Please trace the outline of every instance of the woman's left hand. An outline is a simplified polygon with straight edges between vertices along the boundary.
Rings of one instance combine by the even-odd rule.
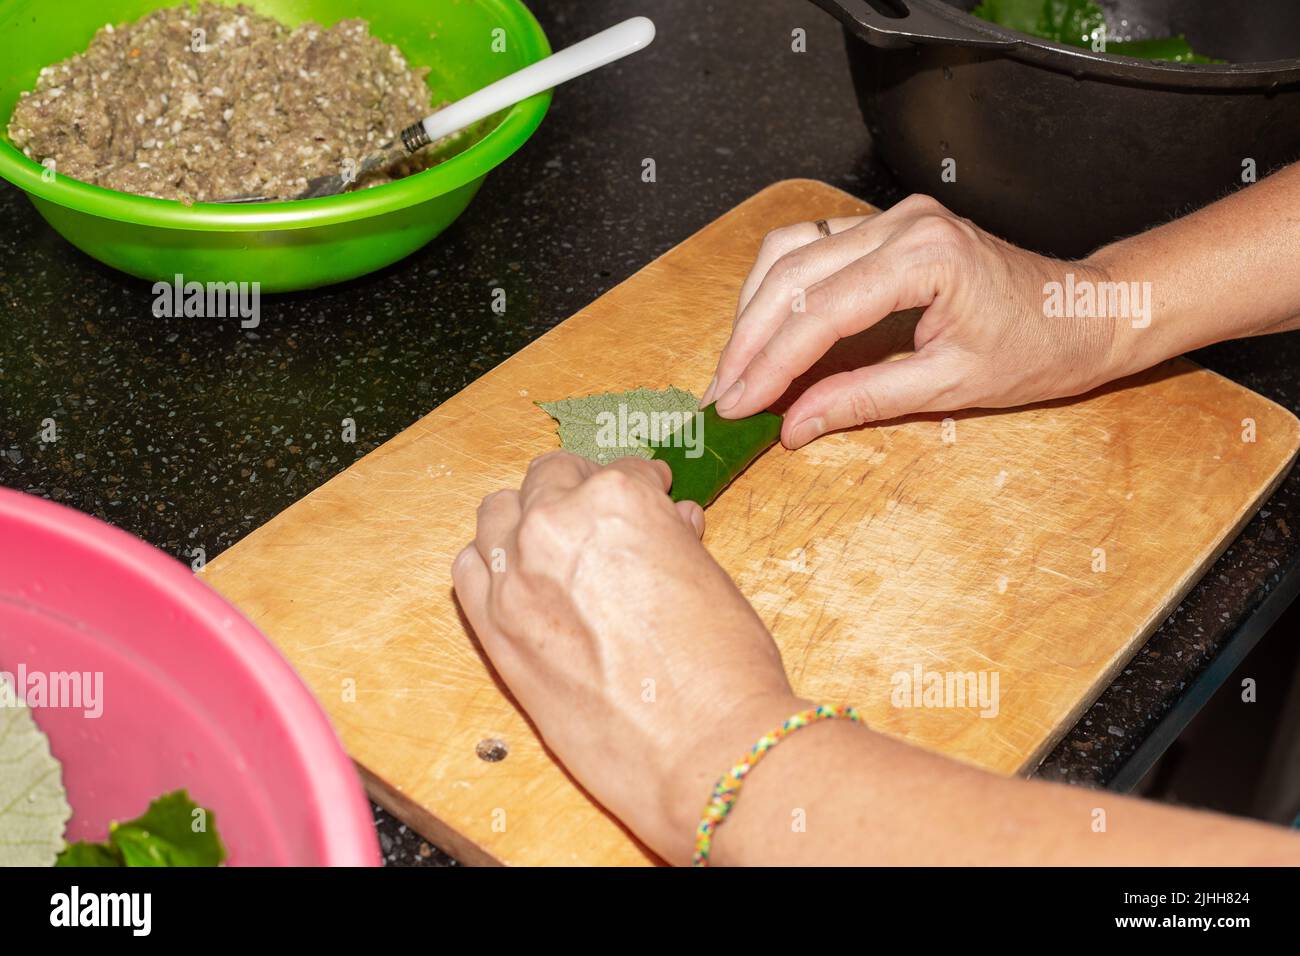
[[[1080,394],[1133,370],[1132,347],[1115,350],[1118,318],[1055,318],[1045,305],[1051,284],[1077,280],[1081,287],[1105,288],[1109,276],[1094,262],[1061,262],[1012,246],[949,211],[930,196],[911,196],[881,214],[831,221],[826,239],[811,222],[775,230],[766,238],[742,290],[733,332],[701,404],[716,400],[717,413],[725,418],[743,418],[770,406],[838,340],[861,332],[898,310],[925,309],[914,333],[915,352],[907,357],[834,374],[811,385],[786,411],[781,441],[795,449],[827,432],[921,412],[949,411],[972,407],[1000,408]]]

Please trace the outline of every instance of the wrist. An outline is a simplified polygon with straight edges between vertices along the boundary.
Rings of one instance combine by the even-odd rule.
[[[1107,294],[1111,278],[1105,264],[1089,260],[1060,260],[1028,254],[1033,270],[1027,286],[1032,292],[1033,321],[1041,333],[1042,359],[1030,362],[1021,373],[1027,380],[1017,403],[1080,395],[1122,375],[1124,343],[1119,326],[1122,321],[1112,314]]]
[[[1169,321],[1169,295],[1162,298],[1164,313],[1157,317],[1158,290],[1149,270],[1142,266],[1139,258],[1130,252],[1124,240],[1102,248],[1079,263],[1099,289],[1097,301],[1105,301],[1112,312],[1110,336],[1104,366],[1108,381],[1137,373],[1186,350],[1169,342],[1178,325]]]
[[[720,777],[739,762],[760,737],[778,727],[790,716],[811,706],[811,702],[788,692],[751,696],[730,707],[712,726],[700,727],[697,739],[682,753],[669,771],[660,806],[663,831],[671,835],[668,845],[658,849],[671,864],[682,865],[689,863],[693,851],[695,832],[714,786]]]

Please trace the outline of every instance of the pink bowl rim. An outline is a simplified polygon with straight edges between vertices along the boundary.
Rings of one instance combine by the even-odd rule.
[[[0,524],[25,524],[44,534],[52,534],[137,578],[193,614],[213,640],[249,674],[293,749],[300,755],[311,789],[301,794],[304,812],[310,813],[324,849],[321,866],[378,866],[378,842],[370,809],[357,773],[321,707],[302,680],[270,642],[243,614],[180,562],[133,535],[68,506],[0,486]]]

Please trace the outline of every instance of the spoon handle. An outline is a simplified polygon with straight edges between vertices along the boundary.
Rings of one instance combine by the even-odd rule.
[[[633,17],[524,68],[426,117],[420,122],[426,142],[432,142],[463,129],[477,121],[492,115],[527,98],[642,49],[655,38],[654,22],[645,17]],[[425,144],[420,143],[414,147],[404,134],[409,150]]]

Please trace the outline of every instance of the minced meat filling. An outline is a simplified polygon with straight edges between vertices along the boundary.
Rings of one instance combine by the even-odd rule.
[[[11,142],[38,163],[52,158],[56,173],[120,191],[188,202],[251,196],[286,200],[301,192],[310,178],[339,173],[348,159],[358,162],[398,137],[401,129],[432,111],[430,92],[423,79],[428,69],[409,67],[400,51],[370,35],[365,20],[347,19],[328,29],[311,22],[292,29],[245,7],[206,3],[157,11],[127,26],[103,26],[86,51],[41,71],[35,90],[22,94],[7,129]],[[373,185],[422,168],[418,156],[364,178],[359,186]]]

